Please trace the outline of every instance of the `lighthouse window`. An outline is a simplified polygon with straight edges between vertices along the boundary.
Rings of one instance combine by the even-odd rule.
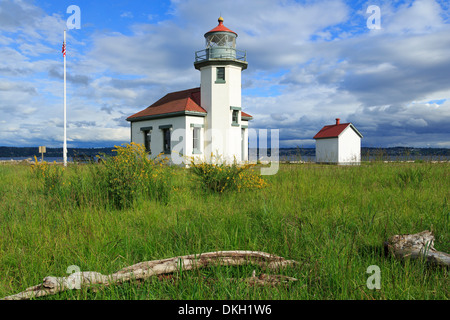
[[[153,127],[149,126],[151,127],[141,127],[140,130],[143,134],[144,143],[145,149],[147,152],[151,154],[151,135],[153,128]]]
[[[217,67],[217,72],[216,83],[225,83],[225,67]]]
[[[173,126],[171,125],[162,125],[158,128],[162,130],[163,146],[163,150],[164,154],[170,154],[171,152],[171,131]]]
[[[151,131],[149,130],[145,130],[144,132],[143,130],[144,136],[144,140],[145,150],[150,153],[151,153]]]
[[[238,124],[238,117],[239,111],[237,110],[233,110],[232,113],[232,124]]]
[[[200,127],[194,127],[193,130],[193,152],[194,154],[198,154],[201,153],[200,150]]]

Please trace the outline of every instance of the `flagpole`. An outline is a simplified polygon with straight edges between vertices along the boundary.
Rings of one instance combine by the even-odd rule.
[[[63,156],[64,166],[67,166],[67,140],[66,115],[66,30],[64,30],[64,139],[63,152]]]

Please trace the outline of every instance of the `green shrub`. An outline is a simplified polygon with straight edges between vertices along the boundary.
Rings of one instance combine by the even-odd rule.
[[[261,176],[250,169],[254,166],[250,164],[245,164],[239,165],[235,160],[231,165],[223,161],[214,161],[213,155],[211,155],[211,161],[196,161],[192,158],[190,169],[194,175],[196,180],[200,182],[203,188],[210,191],[222,193],[228,191],[240,191],[246,189],[260,189],[266,186],[267,184]]]
[[[121,146],[115,146],[114,150],[118,155],[111,157],[106,157],[97,173],[102,185],[106,192],[109,202],[115,207],[120,209],[129,207],[138,196],[147,196],[158,200],[167,203],[171,186],[171,175],[170,168],[165,165],[167,159],[162,159],[159,157],[155,160],[149,158],[147,153],[143,145],[132,143]]]
[[[39,162],[35,158],[35,163],[31,165],[33,175],[37,178],[41,192],[45,195],[55,204],[70,204],[75,207],[90,205],[110,205],[115,208],[120,209],[130,207],[137,198],[141,197],[147,199],[154,199],[163,203],[168,204],[172,183],[173,169],[166,165],[167,159],[158,158],[154,160],[149,158],[143,145],[132,143],[124,146],[115,146],[116,156],[111,157],[105,156],[99,164],[90,164],[85,166],[71,165],[71,170],[67,170],[62,166],[45,162]]]
[[[35,156],[35,161],[31,167],[34,174],[36,178],[40,181],[42,190],[46,194],[52,194],[59,193],[64,183],[63,178],[64,169],[55,163],[51,165],[44,161],[39,163]]]

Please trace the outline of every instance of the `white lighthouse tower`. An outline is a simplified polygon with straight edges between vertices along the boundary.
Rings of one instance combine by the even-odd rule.
[[[148,107],[126,118],[131,124],[131,141],[136,143],[143,144],[151,157],[156,157],[162,153],[171,158],[173,162],[178,164],[191,158],[210,161],[211,154],[228,163],[248,161],[248,124],[252,116],[242,111],[241,102],[241,72],[247,68],[246,53],[235,49],[237,34],[223,25],[223,18],[219,18],[219,25],[205,34],[206,42],[206,49],[196,52],[194,67],[201,72],[201,87],[193,88],[169,93]]]
[[[226,161],[248,161],[248,122],[252,117],[242,111],[241,100],[241,72],[247,68],[246,52],[235,49],[237,34],[224,26],[222,17],[220,17],[218,26],[208,32],[204,36],[206,40],[206,49],[196,52],[194,67],[201,72],[201,106],[206,110],[207,114],[205,121],[205,156],[219,155]]]

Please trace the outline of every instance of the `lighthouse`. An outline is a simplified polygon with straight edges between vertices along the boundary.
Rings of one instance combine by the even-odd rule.
[[[131,141],[136,143],[143,144],[150,156],[154,157],[162,153],[173,160],[182,158],[188,161],[193,158],[197,158],[208,161],[214,156],[214,160],[220,159],[228,163],[248,161],[248,123],[253,117],[242,110],[241,97],[241,72],[247,68],[246,51],[236,50],[236,41],[238,34],[224,26],[224,20],[220,16],[217,26],[204,35],[206,41],[205,48],[195,53],[194,67],[200,71],[200,87],[183,90],[169,93],[145,109],[127,118],[131,125]]]
[[[217,27],[205,33],[205,49],[196,52],[194,65],[201,75],[201,105],[207,111],[206,124],[210,134],[206,136],[205,146],[206,154],[223,155],[225,160],[229,161],[233,160],[242,161],[248,160],[248,121],[252,118],[242,111],[241,98],[241,75],[243,70],[247,69],[246,52],[236,49],[237,33],[224,26],[224,19],[220,16]]]

